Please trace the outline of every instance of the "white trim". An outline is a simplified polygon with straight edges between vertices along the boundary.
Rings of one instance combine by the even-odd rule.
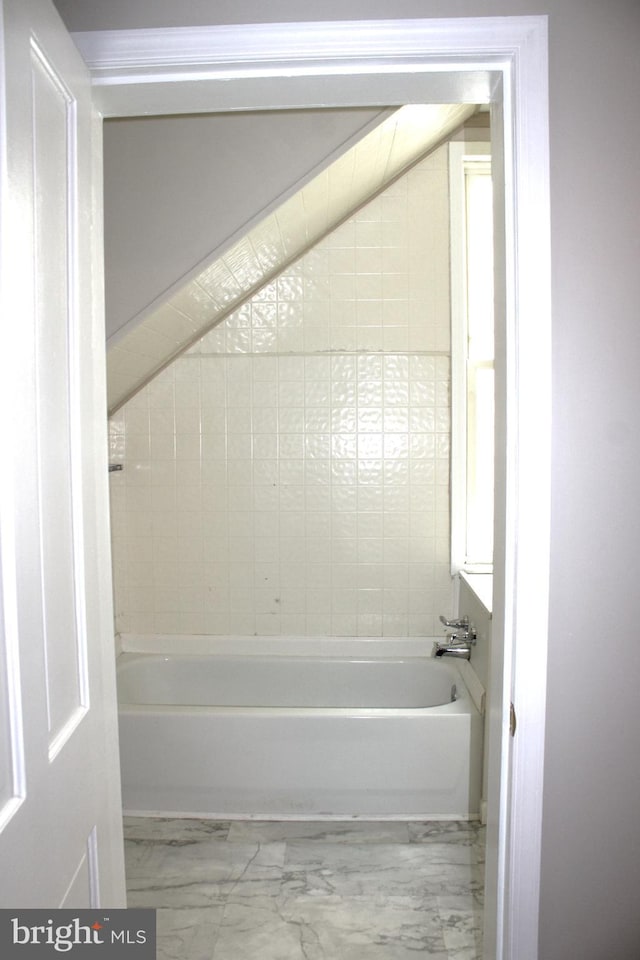
[[[361,70],[347,69],[342,74],[332,69],[320,77],[316,72],[306,74],[293,70],[280,76],[270,68],[262,74],[254,70],[244,78],[222,73],[212,78],[208,73],[200,77],[156,74],[147,82],[123,76],[105,85],[96,84],[94,88],[95,104],[104,117],[150,116],[171,113],[185,113],[272,110],[277,103],[279,109],[320,109],[336,105],[378,108],[382,105],[400,106],[409,103],[459,103],[484,104],[490,101],[487,72],[479,69],[468,73],[459,70],[459,64],[450,64],[446,68],[411,65],[400,65],[394,72],[388,64],[368,73]],[[420,90],[412,95],[407,95],[406,79],[426,74],[427,96]]]
[[[341,73],[357,63],[376,70],[386,63],[394,72],[400,59],[417,58],[417,66],[427,61],[449,70],[451,61],[463,52],[466,69],[477,54],[485,61],[487,52],[493,57],[510,56],[514,47],[520,47],[528,32],[538,29],[540,17],[486,17],[475,19],[433,19],[326,21],[303,23],[273,23],[82,32],[72,35],[96,82],[101,83],[129,74],[148,79],[152,68],[196,76],[221,74],[245,77],[254,69],[264,76],[266,71],[281,75],[284,63],[296,72],[324,74],[330,69]]]
[[[515,338],[508,348],[507,407],[515,412],[514,422],[507,427],[507,477],[505,633],[505,667],[511,655],[511,678],[505,669],[505,686],[509,681],[518,717],[518,731],[513,743],[511,774],[509,862],[506,866],[509,888],[505,901],[504,958],[536,956],[520,950],[520,943],[531,944],[537,942],[546,701],[550,547],[551,428],[551,295],[547,35],[545,17],[538,31],[531,31],[515,65],[511,90],[510,121],[504,125],[513,131],[512,184],[513,246],[506,276],[513,275],[513,288],[508,283],[507,334]],[[534,857],[535,869],[525,863],[528,856]]]
[[[464,171],[463,160],[466,150],[466,143],[455,141],[449,144],[450,263],[451,361],[451,572],[453,576],[463,568],[466,551],[466,527],[460,506],[466,503],[466,376],[464,365],[466,354],[466,315],[464,291],[465,287],[466,261],[464,227],[465,222],[464,203]]]
[[[497,134],[504,133],[506,304],[505,551],[497,597],[502,599],[502,611],[493,624],[504,623],[504,670],[497,686],[501,708],[492,728],[500,743],[498,770],[499,842],[493,878],[498,896],[495,913],[486,917],[497,942],[488,946],[496,960],[537,960],[544,737],[549,559],[550,437],[550,280],[547,46],[546,16],[466,19],[314,23],[203,28],[196,30],[161,30],[75,35],[74,39],[91,64],[96,104],[105,116],[129,116],[155,113],[433,102],[491,102]],[[516,702],[519,724],[512,751],[507,731],[510,698]]]
[[[4,831],[24,803],[27,793],[27,770],[20,657],[18,599],[17,541],[15,495],[16,478],[10,461],[12,452],[18,448],[24,423],[14,410],[17,395],[15,388],[20,371],[16,369],[13,333],[8,324],[3,324],[0,334],[0,422],[2,430],[5,462],[0,474],[0,633],[0,657],[5,660],[0,666],[0,692],[6,704],[6,720],[2,734],[7,737],[7,781],[4,786],[4,795],[0,797],[0,834]],[[20,275],[20,253],[16,248],[13,228],[16,216],[12,200],[8,170],[6,109],[1,109],[0,116],[0,249],[3,253],[0,263],[0,314],[9,316],[16,307],[5,277],[15,271]],[[3,62],[0,68],[0,103],[7,104],[7,72]],[[4,11],[0,8],[0,50],[6,50],[7,40]],[[15,259],[11,257],[10,251],[16,251]]]
[[[521,45],[526,32],[537,29],[536,18],[484,18],[473,20],[342,21],[335,23],[274,24],[74,33],[73,38],[91,70],[96,105],[106,118],[179,112],[200,112],[297,107],[319,107],[335,105],[390,105],[424,101],[421,91],[408,95],[404,76],[429,74],[429,102],[490,103],[492,91],[488,70],[501,67]]]

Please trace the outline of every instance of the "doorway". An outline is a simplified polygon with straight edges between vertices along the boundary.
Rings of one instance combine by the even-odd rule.
[[[500,655],[491,696],[492,766],[489,820],[487,947],[490,956],[525,959],[536,957],[542,760],[544,735],[548,550],[550,351],[546,17],[494,19],[371,23],[364,32],[361,24],[294,24],[239,28],[233,37],[214,28],[135,38],[143,43],[122,61],[118,38],[89,37],[82,51],[94,72],[96,103],[106,116],[131,116],[154,113],[378,104],[447,101],[490,103],[495,134],[495,170],[505,181],[496,210],[496,261],[505,265],[504,276],[497,285],[496,390],[504,401],[497,425],[497,503],[494,635]],[[509,703],[515,702],[519,720],[517,738],[511,743],[508,734]]]

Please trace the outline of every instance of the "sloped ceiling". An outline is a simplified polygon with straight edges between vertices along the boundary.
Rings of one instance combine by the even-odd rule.
[[[113,413],[169,363],[203,336],[232,311],[360,207],[446,138],[474,112],[475,106],[457,105],[411,105],[400,108],[259,223],[222,255],[207,265],[178,291],[108,348],[107,363],[109,412]]]
[[[107,340],[119,337],[188,280],[247,233],[265,217],[393,112],[392,108],[297,109],[106,119],[103,125],[104,159],[106,326]]]

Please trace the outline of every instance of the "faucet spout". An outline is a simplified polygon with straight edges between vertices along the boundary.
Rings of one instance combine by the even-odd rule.
[[[448,647],[438,646],[435,653],[435,658],[450,657],[461,659],[470,660],[470,646],[457,646]]]

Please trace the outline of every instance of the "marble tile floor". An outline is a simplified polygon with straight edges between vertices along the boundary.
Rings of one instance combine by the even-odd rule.
[[[476,823],[446,822],[317,822],[223,821],[126,817],[125,832],[128,906],[157,908],[158,960],[454,960],[481,960],[484,841],[484,829]]]

